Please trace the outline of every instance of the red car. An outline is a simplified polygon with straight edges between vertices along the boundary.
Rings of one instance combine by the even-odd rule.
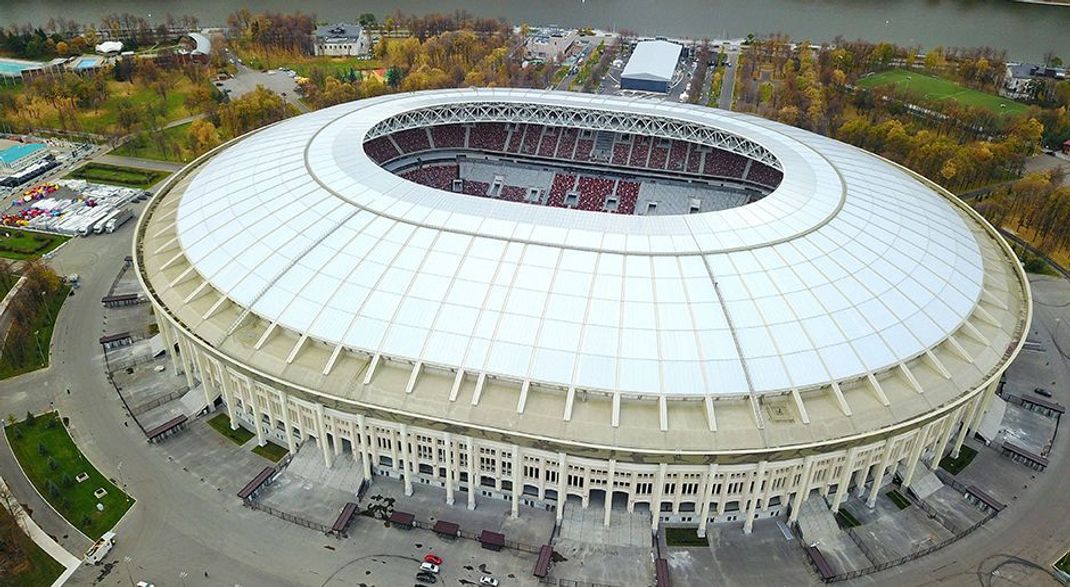
[[[442,558],[436,555],[432,554],[427,554],[423,559],[425,562],[440,566],[444,562]]]

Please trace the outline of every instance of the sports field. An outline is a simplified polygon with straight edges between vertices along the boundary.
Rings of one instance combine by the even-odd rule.
[[[881,86],[893,85],[897,91],[916,94],[929,99],[950,99],[964,105],[983,108],[1004,115],[1019,114],[1027,109],[1026,105],[999,96],[970,89],[948,80],[901,69],[893,69],[860,79],[858,83],[861,87],[870,88]]]

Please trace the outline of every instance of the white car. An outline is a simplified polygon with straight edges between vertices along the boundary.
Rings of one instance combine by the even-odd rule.
[[[136,587],[155,587],[154,584],[144,581],[141,581],[137,582]]]
[[[493,587],[499,587],[499,582],[496,578],[489,576],[482,576],[479,582],[481,586],[482,585]]]
[[[439,566],[432,563],[427,562],[423,562],[420,566],[420,570],[428,572],[435,574],[439,574]]]

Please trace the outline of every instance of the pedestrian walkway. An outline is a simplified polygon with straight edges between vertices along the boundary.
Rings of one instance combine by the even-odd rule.
[[[18,524],[35,543],[50,556],[61,564],[66,570],[52,583],[52,587],[58,587],[64,585],[81,564],[81,560],[63,548],[30,517],[21,504],[14,500],[14,506],[9,510]],[[11,493],[4,479],[0,477],[0,491],[6,495]],[[5,504],[6,507],[11,504]]]

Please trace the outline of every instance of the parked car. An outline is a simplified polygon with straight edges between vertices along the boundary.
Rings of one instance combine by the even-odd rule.
[[[442,558],[434,554],[428,554],[423,558],[424,562],[433,564],[441,566],[444,562]]]
[[[490,576],[482,576],[479,582],[480,585],[485,585],[491,587],[498,587],[499,583],[498,579]]]
[[[1050,398],[1052,397],[1052,393],[1044,388],[1039,388],[1039,387],[1034,389],[1034,393],[1045,397]]]
[[[420,570],[426,572],[437,574],[439,573],[439,566],[435,564],[427,562],[425,562],[420,565]]]
[[[435,584],[437,581],[437,576],[429,572],[421,572],[416,575],[416,580],[421,583],[428,584]]]

